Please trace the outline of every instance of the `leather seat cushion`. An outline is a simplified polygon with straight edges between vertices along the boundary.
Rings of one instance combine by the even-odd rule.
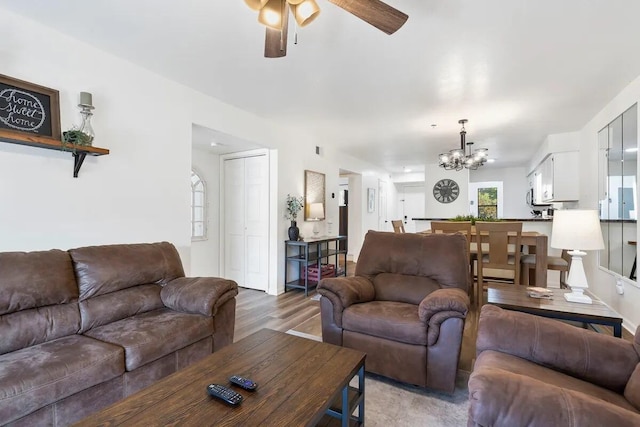
[[[57,339],[9,353],[0,356],[0,420],[7,422],[20,418],[45,406],[81,391],[124,374],[124,353],[121,347],[80,335],[73,335]]]
[[[427,345],[427,327],[419,318],[417,305],[406,303],[390,301],[373,301],[353,305],[344,310],[342,319],[343,329],[395,341],[418,345]]]
[[[163,308],[140,314],[89,330],[84,335],[124,347],[125,351],[125,365],[127,371],[131,371],[145,364],[158,359],[213,334],[213,321],[211,317],[193,314],[180,313],[167,308]]]
[[[520,376],[527,377],[546,384],[583,393],[586,395],[603,400],[634,412],[638,412],[622,395],[610,390],[597,385],[542,366],[521,358],[504,353],[488,350],[481,353],[476,360],[474,367],[474,372],[482,373],[482,375],[489,375],[491,371],[499,370]]]

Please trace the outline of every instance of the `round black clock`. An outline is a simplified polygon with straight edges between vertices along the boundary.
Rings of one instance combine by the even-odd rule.
[[[450,179],[441,179],[434,185],[433,190],[433,194],[436,200],[441,203],[448,203],[452,202],[456,200],[460,192],[460,188],[456,182]]]

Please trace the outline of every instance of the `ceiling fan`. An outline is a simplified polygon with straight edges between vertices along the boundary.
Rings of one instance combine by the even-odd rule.
[[[304,27],[314,20],[318,15],[320,10],[315,0],[245,0],[246,4],[253,10],[259,11],[258,21],[266,26],[265,57],[270,58],[286,57],[289,10],[299,26]],[[379,0],[329,0],[329,1],[389,35],[398,30],[409,19],[407,15]]]

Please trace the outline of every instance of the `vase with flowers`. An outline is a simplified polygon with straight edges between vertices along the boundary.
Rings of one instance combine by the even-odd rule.
[[[299,240],[299,230],[297,226],[296,219],[298,214],[303,207],[303,196],[295,197],[288,194],[286,200],[286,205],[285,218],[291,220],[291,225],[288,230],[288,234],[289,240],[294,241]]]

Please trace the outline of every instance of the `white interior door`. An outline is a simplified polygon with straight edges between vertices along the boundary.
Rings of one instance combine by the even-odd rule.
[[[251,289],[267,290],[268,280],[268,247],[269,189],[268,185],[269,179],[268,162],[266,156],[258,156],[245,159],[245,248],[245,285]]]
[[[234,280],[241,286],[253,289],[266,291],[268,283],[268,221],[269,217],[268,202],[269,186],[268,160],[266,155],[252,157],[228,159],[224,160],[224,222],[225,250],[224,255],[225,277]]]
[[[379,205],[378,214],[379,212],[378,221],[378,231],[387,231],[387,225],[388,217],[387,210],[388,206],[387,201],[387,184],[385,181],[379,180],[378,195],[379,193]]]
[[[411,219],[418,217],[423,218],[425,209],[425,193],[424,186],[421,185],[415,186],[406,185],[402,187],[402,191],[398,195],[398,205],[399,215],[405,225],[405,232],[416,232],[415,222]]]

